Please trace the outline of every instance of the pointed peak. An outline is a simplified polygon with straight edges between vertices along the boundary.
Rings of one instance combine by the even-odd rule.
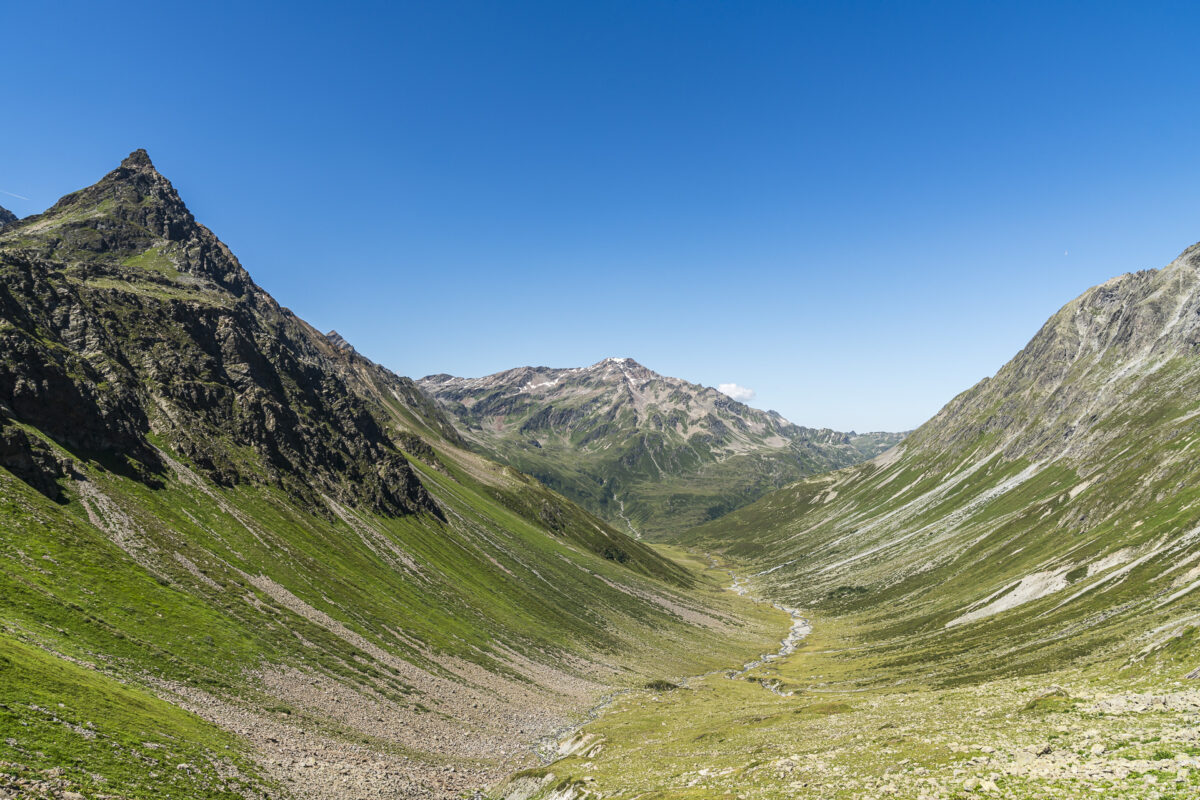
[[[330,330],[325,336],[329,343],[337,349],[344,352],[353,353],[357,352],[351,344],[335,330]]]
[[[119,166],[107,173],[97,185],[131,185],[136,187],[141,194],[149,192],[160,195],[178,197],[169,180],[156,169],[146,150],[136,149],[120,162]]]
[[[23,222],[36,221],[42,249],[47,256],[59,252],[80,264],[92,258],[123,263],[125,259],[141,255],[151,248],[162,250],[163,241],[185,244],[174,254],[182,259],[175,264],[179,271],[209,280],[241,297],[254,283],[229,250],[206,228],[197,222],[169,180],[156,170],[144,148],[129,154],[118,166],[92,185],[64,196],[50,209]],[[96,233],[63,235],[89,227]]]
[[[658,375],[651,370],[630,357],[609,357],[594,365],[593,368],[598,367],[615,367],[627,372],[632,371],[636,373],[648,373],[652,375]]]
[[[182,240],[195,232],[195,221],[169,180],[155,169],[145,149],[137,149],[123,160],[120,165],[103,176],[97,183],[63,197],[40,217],[53,217],[68,213],[74,215],[67,221],[71,224],[79,224],[78,211],[86,211],[85,221],[103,218],[110,223],[117,220],[132,224],[136,228],[125,232],[130,234],[147,233],[157,238]]]
[[[0,206],[0,229],[10,224],[19,220],[19,218],[12,212]]]
[[[588,374],[597,375],[603,379],[615,379],[621,381],[644,381],[658,379],[664,377],[629,357],[608,357],[584,369]]]
[[[154,165],[145,149],[140,148],[135,150],[121,162],[121,167],[126,169],[139,170],[148,170],[155,171]]]
[[[633,359],[628,357],[608,357],[592,366],[596,367],[608,365],[613,365],[627,367],[636,367],[645,368]]]

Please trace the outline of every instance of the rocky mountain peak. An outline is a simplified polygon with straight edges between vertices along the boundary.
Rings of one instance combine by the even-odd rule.
[[[133,170],[152,170],[156,171],[146,149],[139,148],[130,153],[122,162],[120,167]]]
[[[389,433],[391,417],[376,398],[383,391],[409,407],[429,403],[399,378],[360,358],[330,358],[328,340],[256,287],[228,248],[208,229],[196,222],[170,182],[156,170],[145,151],[138,150],[95,184],[62,198],[54,207],[0,233],[0,347],[9,357],[0,361],[0,465],[17,464],[30,484],[51,494],[61,470],[5,423],[9,419],[37,427],[65,449],[117,459],[147,485],[158,484],[169,471],[153,435],[189,461],[203,475],[221,485],[268,483],[310,503],[327,497],[387,514],[441,513]],[[354,352],[340,335],[333,344],[342,352]]]
[[[144,149],[132,153],[94,185],[64,196],[46,212],[23,220],[21,227],[24,244],[38,258],[71,264],[92,272],[141,264],[159,281],[177,274],[185,282],[227,291],[241,297],[255,286],[231,252],[207,228],[197,222],[170,181],[157,170]]]
[[[849,465],[873,457],[901,439],[897,434],[854,435],[793,425],[778,415],[746,406],[709,387],[658,374],[629,357],[611,357],[582,368],[521,367],[478,378],[457,378],[444,374],[425,377],[418,384],[463,425],[465,436],[488,452],[533,475],[616,524],[652,532],[696,524],[751,501],[767,491],[817,471]]]
[[[98,204],[109,214],[129,219],[130,212],[134,212],[130,221],[143,221],[151,225],[151,231],[169,239],[181,239],[189,235],[196,224],[194,218],[169,180],[156,169],[145,150],[139,149],[127,156],[118,167],[110,172],[94,185],[62,198],[48,213]],[[139,214],[129,205],[135,205],[143,210]]]
[[[593,366],[615,365],[627,368],[634,368],[647,369],[631,357],[607,357]]]
[[[628,379],[643,381],[663,377],[629,357],[609,357],[588,368],[589,371],[595,371],[605,375],[614,374]]]
[[[12,212],[0,206],[0,229],[11,223],[18,221],[19,218]]]

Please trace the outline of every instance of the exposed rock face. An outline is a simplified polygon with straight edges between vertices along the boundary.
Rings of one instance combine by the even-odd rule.
[[[333,347],[344,352],[352,353],[356,352],[351,344],[346,340],[335,330],[330,330],[325,336]]]
[[[886,449],[901,439],[899,434],[857,434],[796,426],[774,412],[751,408],[713,389],[660,375],[628,358],[610,358],[586,368],[570,369],[523,367],[472,380],[439,374],[422,379],[419,384],[461,422],[468,435],[490,454],[533,475],[616,524],[653,533],[675,531],[720,515],[805,475],[857,463]]]
[[[1130,402],[1145,410],[1166,398],[1141,391],[1156,380],[1161,369],[1173,363],[1186,370],[1178,378],[1191,378],[1193,358],[1200,353],[1200,245],[1194,245],[1164,269],[1127,273],[1092,288],[1057,312],[1019,354],[996,374],[953,400],[911,438],[912,446],[960,449],[982,434],[999,433],[1006,457],[1048,458],[1096,444],[1096,437],[1109,438],[1121,432],[1105,428],[1104,421],[1116,414],[1133,412]]]
[[[388,434],[388,415],[353,386],[364,379],[348,373],[346,355],[260,290],[225,245],[193,217],[171,185],[139,149],[97,184],[66,196],[46,212],[7,226],[0,237],[0,348],[0,413],[34,426],[83,458],[96,459],[115,469],[132,470],[149,482],[164,468],[147,437],[156,433],[219,485],[265,480],[314,501],[322,494],[391,514],[440,512]],[[377,382],[402,381],[356,355],[358,373],[375,371]],[[246,446],[257,452],[267,467],[265,476],[238,454]]]
[[[18,221],[18,217],[12,212],[0,206],[0,229],[11,223]]]
[[[0,427],[0,465],[52,500],[62,502],[63,496],[58,480],[65,476],[68,472],[45,443],[15,425],[5,424]]]

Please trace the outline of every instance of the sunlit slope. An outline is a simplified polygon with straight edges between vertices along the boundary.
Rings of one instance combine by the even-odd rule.
[[[393,375],[303,323],[256,286],[225,246],[195,219],[140,151],[98,183],[0,231],[0,718],[0,760],[10,772],[62,769],[56,788],[144,797],[240,796],[270,784],[304,797],[343,797],[349,786],[367,796],[442,797],[481,785],[606,688],[724,662],[768,637],[709,589],[695,590],[693,574],[518,472],[466,451],[453,427],[410,380]],[[70,687],[52,708],[34,688],[56,682]]]
[[[763,572],[758,579],[780,597],[835,615],[849,615],[865,628],[864,642],[892,658],[891,667],[944,680],[1054,668],[1082,656],[1130,658],[1163,646],[1200,618],[1200,453],[1200,248],[1193,247],[1165,269],[1127,274],[1088,291],[1059,311],[1009,364],[954,400],[898,447],[863,465],[805,480],[688,534],[687,542],[750,560]]]

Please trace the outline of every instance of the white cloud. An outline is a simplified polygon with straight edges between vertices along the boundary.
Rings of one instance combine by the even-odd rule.
[[[741,386],[735,383],[723,383],[717,387],[720,392],[735,400],[742,402],[747,402],[754,399],[756,392],[752,389]]]

